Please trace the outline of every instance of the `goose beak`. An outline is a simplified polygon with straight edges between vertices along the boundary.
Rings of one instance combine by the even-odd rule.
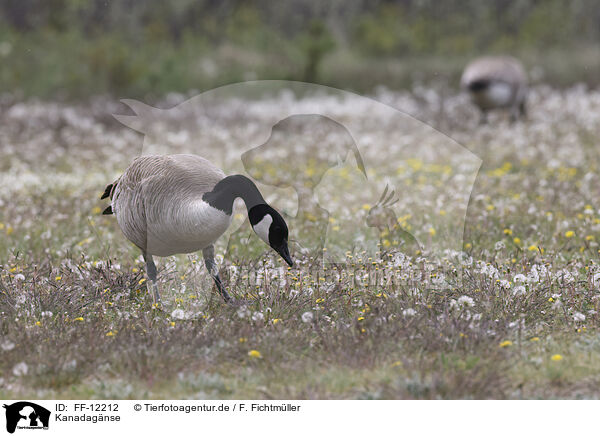
[[[285,243],[280,247],[276,250],[289,266],[292,267],[293,265],[293,261],[289,253],[288,245]]]

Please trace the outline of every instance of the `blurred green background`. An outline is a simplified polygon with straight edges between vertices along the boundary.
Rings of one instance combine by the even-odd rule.
[[[44,98],[73,99],[107,93],[120,97],[158,97],[169,92],[203,91],[223,84],[254,79],[287,79],[314,82],[367,93],[380,84],[394,89],[440,80],[455,87],[464,64],[474,56],[487,53],[508,53],[520,58],[532,74],[532,80],[561,87],[580,81],[596,87],[600,81],[600,7],[595,0],[454,0],[342,1],[296,0],[290,1],[178,0],[0,0],[0,92],[9,92],[19,97],[38,96]]]

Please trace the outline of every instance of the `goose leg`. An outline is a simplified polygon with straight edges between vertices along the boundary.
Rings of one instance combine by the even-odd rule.
[[[214,246],[210,245],[202,250],[206,268],[213,279],[217,287],[219,293],[226,302],[230,302],[232,300],[222,283],[218,273],[217,265],[214,259]]]
[[[147,273],[149,280],[149,291],[152,293],[153,301],[155,304],[161,301],[160,295],[156,281],[157,281],[157,269],[152,257],[152,255],[148,255],[145,253],[142,254],[146,263],[146,267]]]

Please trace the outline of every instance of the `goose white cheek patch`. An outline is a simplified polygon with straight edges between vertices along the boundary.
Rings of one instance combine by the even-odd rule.
[[[260,222],[253,226],[255,232],[265,243],[269,244],[269,230],[270,226],[273,221],[272,215],[266,214]]]

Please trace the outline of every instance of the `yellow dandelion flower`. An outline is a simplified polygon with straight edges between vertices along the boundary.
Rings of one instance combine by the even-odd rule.
[[[78,317],[73,320],[75,321],[84,321],[84,318],[82,317]]]
[[[280,320],[282,319],[276,318],[272,320],[272,324],[276,324],[282,321]]]
[[[42,325],[40,321],[36,321],[35,325],[37,326],[41,326]]]
[[[521,241],[520,238],[516,237],[513,240],[514,243],[518,245],[522,242]]]
[[[10,269],[9,272],[12,273],[16,272],[17,271],[17,267],[14,267]]]
[[[532,342],[536,342],[540,340],[540,338],[536,336],[537,337],[533,337],[529,340]]]
[[[511,236],[513,234],[512,230],[507,228],[508,229],[504,229],[503,232],[506,235]]]
[[[535,245],[530,245],[528,248],[529,251],[538,251],[538,247]]]
[[[250,350],[248,353],[248,355],[252,358],[261,358],[262,356],[262,354],[257,350]]]
[[[436,231],[432,226],[428,231],[431,236],[435,236],[436,235]]]
[[[361,316],[357,318],[357,321],[361,321],[365,319],[363,318],[365,317]]]
[[[555,354],[551,356],[551,360],[554,361],[561,361],[563,358],[563,356],[559,354]]]
[[[499,347],[503,348],[508,347],[513,345],[512,341],[508,340],[505,340],[499,344]]]
[[[565,237],[567,238],[571,238],[575,236],[575,232],[571,230],[566,232],[565,233]]]
[[[107,338],[108,337],[111,337],[115,335],[116,334],[112,331],[110,331],[106,333]]]
[[[244,343],[247,342],[247,338],[243,337],[240,337],[239,340],[240,343]]]
[[[317,304],[320,303],[324,302],[324,298],[318,298],[316,301]]]
[[[141,285],[142,284],[147,280],[145,278],[141,278],[143,279],[140,279],[138,283]]]
[[[14,231],[13,227],[9,226],[6,229],[6,233],[9,237],[13,232]]]
[[[172,327],[175,327],[175,322],[173,321],[171,321],[169,325]]]
[[[586,241],[591,241],[595,239],[596,238],[592,235],[587,235],[585,238]]]
[[[55,281],[60,281],[62,278],[62,276],[56,276],[55,279]]]
[[[363,204],[362,207],[363,210],[367,210],[367,211],[371,209],[371,205],[367,204]]]

